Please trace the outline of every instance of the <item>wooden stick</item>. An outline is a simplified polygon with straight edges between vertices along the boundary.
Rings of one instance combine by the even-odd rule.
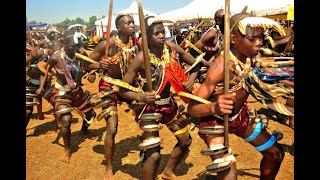
[[[75,57],[76,56],[84,60],[93,64],[95,63],[99,63],[98,62],[92,59],[91,59],[88,57],[78,53],[75,53]]]
[[[241,13],[246,13],[248,6],[247,5],[242,9]]]
[[[224,94],[227,94],[229,91],[229,60],[230,42],[230,0],[225,0],[225,7],[224,26]],[[227,147],[229,147],[228,131],[229,122],[228,118],[228,114],[225,114],[224,117],[224,145]]]
[[[184,72],[187,73],[193,69],[199,62],[201,62],[206,53],[203,53],[201,54],[197,57],[195,62]]]
[[[190,31],[188,35],[179,45],[181,47],[183,43],[187,40],[188,40],[189,37],[193,34],[195,30],[199,28],[204,22],[204,20],[203,20],[195,27],[197,28],[195,28],[191,31]]]
[[[212,103],[212,102],[205,99],[199,97],[192,94],[180,91],[178,94],[178,96],[186,97],[187,98],[200,102],[204,104],[208,104]]]
[[[108,57],[109,47],[110,42],[109,44],[110,39],[111,23],[112,17],[113,1],[114,0],[110,0],[109,10],[108,17],[107,33],[106,34],[106,44],[105,55],[105,59],[109,58]],[[102,36],[103,38],[103,35]]]
[[[103,28],[102,17],[100,23],[101,21],[101,37],[103,37]]]
[[[148,91],[150,92],[152,91],[152,87],[151,74],[150,59],[148,49],[148,44],[147,40],[146,27],[144,19],[144,15],[143,11],[142,4],[140,1],[138,4],[139,19],[141,32],[142,40],[142,49],[144,58],[145,72],[147,84]]]

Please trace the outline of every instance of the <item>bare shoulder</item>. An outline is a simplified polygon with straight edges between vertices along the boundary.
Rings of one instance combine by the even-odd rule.
[[[220,56],[213,61],[213,63],[208,70],[207,75],[211,79],[216,79],[218,81],[222,79],[224,75],[224,57],[220,55]]]
[[[204,34],[202,38],[201,37],[202,41],[206,42],[211,39],[215,38],[217,35],[217,30],[215,28],[211,28],[213,29],[208,30],[208,32]]]
[[[106,47],[106,40],[101,41],[99,44],[98,44],[94,50],[96,52],[104,52],[104,51]]]

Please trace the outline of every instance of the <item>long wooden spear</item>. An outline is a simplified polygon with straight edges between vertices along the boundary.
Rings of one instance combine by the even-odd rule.
[[[229,59],[230,41],[230,0],[225,0],[225,7],[224,26],[224,94],[227,94],[229,91]],[[228,118],[228,114],[225,114],[224,117],[224,145],[229,148],[228,130],[229,123]]]
[[[185,41],[189,39],[190,35],[191,37],[193,33],[194,35],[195,30],[197,30],[204,22],[204,20],[202,20],[195,28],[191,30],[187,36],[179,45],[181,48],[182,44],[184,44]]]
[[[247,5],[242,9],[241,13],[246,13],[248,6]]]
[[[113,4],[113,0],[110,0],[109,9],[108,18],[108,22],[106,36],[106,44],[105,55],[105,59],[107,59],[109,50],[110,33],[111,29],[112,14]]]
[[[100,22],[101,24],[101,37],[103,37],[103,24],[102,19],[103,19],[102,17]]]
[[[143,11],[142,4],[141,2],[138,2],[138,6],[139,18],[141,32],[142,40],[142,49],[144,58],[145,72],[147,84],[148,91],[151,92],[152,90],[151,72],[150,63],[150,59],[148,49],[148,44],[147,40],[146,27],[144,19],[144,15]]]

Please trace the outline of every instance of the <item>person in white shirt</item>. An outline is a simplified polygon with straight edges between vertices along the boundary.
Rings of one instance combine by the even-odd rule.
[[[78,52],[81,45],[81,40],[86,39],[88,39],[86,35],[84,33],[80,32],[80,28],[77,28],[76,31],[73,36],[74,42],[75,43],[74,47],[77,52]]]

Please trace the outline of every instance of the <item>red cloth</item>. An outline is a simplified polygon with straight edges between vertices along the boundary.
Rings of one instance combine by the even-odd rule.
[[[85,113],[93,108],[92,106],[86,109],[83,108],[89,103],[89,102],[88,98],[85,98],[85,94],[82,88],[80,86],[79,89],[77,91],[69,93],[67,94],[71,95],[71,99],[72,101],[70,105],[77,108],[81,111]],[[50,101],[51,104],[54,104],[55,107],[60,106],[58,105],[67,104],[62,102],[55,103],[54,100],[56,97],[60,89],[54,88],[52,92],[53,95],[51,96]]]
[[[152,110],[150,105],[148,105],[143,113],[154,112],[161,113],[162,115],[162,119],[161,117],[160,123],[165,124],[169,123],[177,114],[178,108],[176,101],[173,98],[173,102],[172,104],[162,105],[157,105],[153,104],[154,109]],[[136,117],[135,116],[135,121],[138,122],[141,120],[137,118],[140,114],[142,110],[142,109],[135,111]]]
[[[240,114],[236,119],[231,122],[229,122],[229,133],[234,134],[240,137],[243,137],[246,130],[248,126],[249,122],[249,118],[248,113],[249,105],[245,104],[241,110],[242,111]],[[200,124],[199,128],[205,127],[205,126],[224,125],[224,121],[213,116],[208,116],[200,119]],[[205,141],[206,135],[199,133],[198,133],[201,138]]]
[[[131,104],[132,100],[128,100],[120,96],[119,92],[115,92],[113,93],[107,96],[109,96],[113,97],[117,100],[117,104],[121,104],[121,102],[125,102],[129,104]],[[99,92],[100,92],[106,89],[107,88],[109,88],[113,85],[104,81],[102,80],[104,79],[100,79],[99,86],[98,84],[99,88]]]
[[[165,69],[165,76],[163,81],[163,85],[160,88],[158,92],[159,96],[160,95],[162,91],[168,82],[169,82],[177,94],[181,91],[183,92],[187,92],[183,84],[184,83],[188,80],[188,78],[181,66],[177,61],[173,60],[171,60],[170,63],[166,64]],[[190,99],[182,97],[181,98],[185,103],[189,103],[190,101]]]

